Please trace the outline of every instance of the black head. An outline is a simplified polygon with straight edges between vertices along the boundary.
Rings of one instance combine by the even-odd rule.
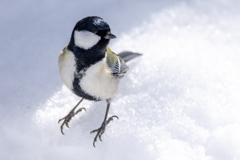
[[[109,42],[109,40],[116,37],[115,35],[111,34],[111,31],[109,26],[102,18],[95,16],[91,16],[93,17],[87,17],[79,21],[78,21],[73,30],[72,34],[71,41],[74,41],[75,46],[82,48],[86,50],[90,49],[94,46],[100,42],[104,45],[105,48]]]
[[[108,33],[109,31],[110,33],[110,28],[108,24],[101,18],[96,16],[91,16],[93,17],[87,17],[77,22],[76,26],[75,24],[74,30],[81,31],[85,30],[93,33],[98,35],[102,37],[106,36]]]

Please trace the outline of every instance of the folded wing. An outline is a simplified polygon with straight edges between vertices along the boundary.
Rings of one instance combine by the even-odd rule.
[[[107,55],[107,63],[110,70],[113,76],[123,77],[126,72],[127,72],[128,68],[128,67],[123,59],[109,49],[109,48],[108,46],[106,51]]]

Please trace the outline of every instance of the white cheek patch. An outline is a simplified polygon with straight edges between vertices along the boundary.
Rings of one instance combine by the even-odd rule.
[[[75,45],[79,47],[80,48],[86,49],[86,50],[91,48],[98,43],[99,40],[101,39],[100,36],[97,35],[91,32],[87,31],[75,31],[74,34]]]

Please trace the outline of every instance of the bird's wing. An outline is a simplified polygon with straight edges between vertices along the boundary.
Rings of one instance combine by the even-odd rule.
[[[123,59],[113,52],[111,51],[109,47],[108,46],[106,50],[107,58],[106,56],[107,60],[107,64],[112,74],[112,75],[121,77],[127,72],[128,68],[128,67]]]
[[[128,51],[125,51],[118,54],[118,56],[122,58],[122,60],[123,58],[125,62],[127,62],[133,59],[142,55],[142,54],[132,52]]]

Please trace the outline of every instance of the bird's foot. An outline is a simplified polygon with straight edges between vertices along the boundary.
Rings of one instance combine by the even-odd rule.
[[[73,111],[75,110],[71,110],[68,115],[64,117],[61,119],[59,119],[58,123],[59,123],[63,120],[64,120],[60,128],[61,128],[61,132],[64,136],[63,129],[64,124],[69,128],[70,128],[68,124],[72,118],[73,117],[79,112],[83,110],[87,111],[86,110],[85,108],[81,108],[79,109],[75,112]]]
[[[90,132],[91,133],[97,132],[97,134],[94,139],[93,144],[94,148],[95,147],[95,143],[97,140],[97,138],[101,139],[99,140],[102,141],[101,137],[105,131],[105,127],[109,124],[109,122],[113,120],[114,117],[118,119],[120,119],[115,115],[111,117],[108,119],[109,120],[103,122],[100,128],[97,129]]]

